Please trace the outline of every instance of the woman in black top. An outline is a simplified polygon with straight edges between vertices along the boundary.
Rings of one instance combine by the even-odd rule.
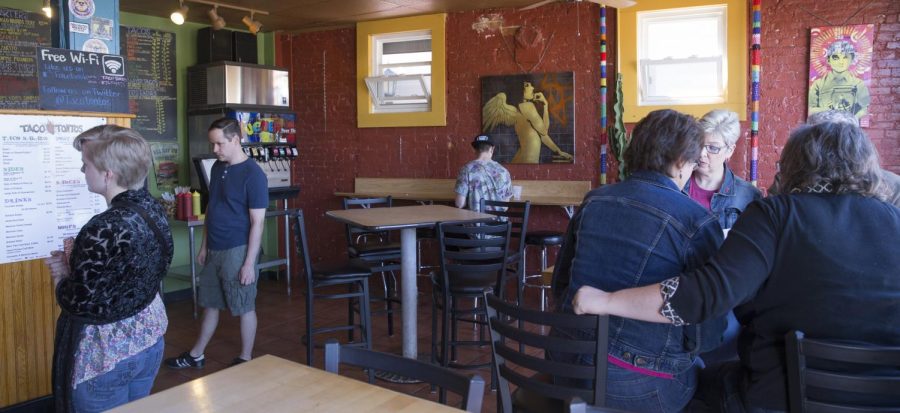
[[[753,202],[737,222],[719,252],[704,266],[654,285],[609,293],[583,286],[574,299],[577,313],[608,314],[663,323],[692,324],[723,315],[733,307],[743,327],[738,343],[740,364],[724,370],[730,380],[710,408],[731,412],[781,411],[787,409],[787,387],[785,375],[784,336],[789,330],[803,330],[811,338],[845,340],[889,346],[900,346],[900,256],[896,243],[900,229],[900,209],[883,201],[885,194],[875,149],[860,128],[852,125],[829,123],[802,127],[792,133],[781,156],[783,194]]]

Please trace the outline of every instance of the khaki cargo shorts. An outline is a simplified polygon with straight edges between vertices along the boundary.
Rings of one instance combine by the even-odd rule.
[[[208,250],[205,265],[201,271],[199,278],[199,288],[198,297],[199,305],[204,308],[229,309],[235,317],[255,310],[255,300],[257,293],[257,280],[248,285],[241,285],[239,273],[246,256],[247,246],[244,245],[225,250]]]

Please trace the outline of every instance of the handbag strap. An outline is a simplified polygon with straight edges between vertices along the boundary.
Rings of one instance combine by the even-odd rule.
[[[134,211],[140,215],[154,233],[161,248],[168,250],[164,235],[156,223],[150,216],[146,209],[133,202],[121,200],[115,203]]]

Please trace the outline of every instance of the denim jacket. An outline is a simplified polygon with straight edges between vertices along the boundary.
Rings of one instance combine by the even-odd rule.
[[[561,311],[571,313],[573,296],[582,285],[589,285],[609,292],[656,283],[701,265],[714,253],[723,240],[722,230],[714,217],[697,203],[682,193],[671,179],[657,172],[637,171],[623,182],[595,189],[587,194],[580,208],[570,223],[566,239],[558,256],[554,278],[554,292],[560,292],[568,279],[570,283],[561,303]],[[610,316],[609,341],[609,355],[641,368],[671,374],[683,373],[693,365],[696,355],[720,345],[725,325],[725,318],[706,321],[702,324],[679,327],[669,324],[652,323]],[[581,335],[570,331],[567,335]]]
[[[730,229],[749,203],[755,200],[763,198],[760,191],[748,182],[735,176],[733,172],[726,164],[724,171],[725,176],[721,186],[717,192],[713,194],[710,204],[710,210],[718,219],[722,229]],[[688,180],[681,192],[689,195],[692,180]]]

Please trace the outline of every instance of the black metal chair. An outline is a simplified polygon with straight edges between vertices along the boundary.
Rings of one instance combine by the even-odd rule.
[[[510,244],[511,249],[507,257],[507,272],[516,279],[516,286],[517,290],[516,297],[517,302],[522,303],[524,296],[525,274],[525,249],[530,208],[530,201],[519,202],[515,201],[500,201],[481,199],[480,206],[483,213],[495,215],[511,223]]]
[[[329,340],[325,346],[325,370],[333,373],[338,374],[340,364],[347,364],[368,370],[369,383],[374,382],[374,370],[386,371],[427,382],[441,389],[442,398],[441,403],[445,404],[444,391],[448,390],[461,396],[462,400],[460,408],[471,413],[477,413],[481,411],[484,393],[484,380],[478,374],[465,374],[439,366],[412,359],[404,358],[396,355],[340,345],[336,340]]]
[[[508,303],[492,294],[485,293],[493,356],[493,373],[499,380],[498,412],[510,413],[516,411],[539,412],[569,412],[571,401],[576,397],[588,402],[592,410],[605,405],[607,366],[608,317],[602,316],[565,314],[526,309],[519,305]],[[556,328],[579,329],[587,333],[594,332],[595,339],[570,339],[543,335],[539,331],[551,326]],[[545,352],[592,355],[596,362],[593,367],[571,362],[547,360],[544,356]],[[561,384],[566,383],[592,382],[592,387],[587,388]],[[518,387],[514,392],[509,391],[510,382]],[[540,354],[528,347],[544,350]]]
[[[443,223],[437,225],[440,244],[441,271],[433,277],[432,336],[432,362],[440,362],[441,366],[459,368],[474,368],[483,367],[489,364],[469,365],[456,362],[458,346],[484,346],[490,343],[487,339],[465,340],[458,340],[458,321],[486,325],[486,322],[476,317],[485,315],[483,304],[478,305],[476,300],[482,297],[483,291],[488,290],[499,293],[504,285],[507,252],[511,225],[507,222],[494,222],[475,225]],[[472,299],[472,307],[463,308],[460,304],[461,299]],[[441,311],[441,329],[439,335],[437,310]],[[438,340],[441,344],[440,353],[437,348]]]
[[[803,332],[793,331],[786,334],[786,350],[790,412],[900,412],[900,347],[883,347],[804,338]]]
[[[346,330],[351,331],[359,328],[364,341],[353,344],[371,349],[371,319],[369,307],[369,294],[368,281],[370,274],[369,270],[349,264],[333,266],[321,266],[313,267],[310,260],[304,219],[302,210],[298,210],[292,213],[296,250],[302,259],[307,284],[306,293],[306,330],[307,364],[311,366],[313,361],[314,339],[315,334]],[[346,325],[319,327],[314,327],[314,302],[318,299],[347,299],[351,302],[358,301],[361,317],[360,324],[355,324],[352,312]],[[338,294],[334,292],[334,286],[347,286],[347,292]],[[328,292],[318,292],[326,288]]]
[[[393,316],[395,303],[399,303],[399,299],[396,293],[397,289],[397,282],[393,271],[400,271],[401,252],[399,243],[391,242],[390,235],[388,231],[373,231],[350,225],[345,225],[348,245],[348,254],[351,260],[355,265],[369,268],[371,274],[380,274],[383,287],[383,293],[384,309],[375,311],[373,313],[387,313],[388,334],[392,336],[394,332]],[[343,209],[361,208],[392,207],[392,197],[387,197],[373,198],[343,199]],[[349,338],[353,339],[351,331]],[[353,312],[352,308],[347,311]],[[385,274],[389,274],[389,279]]]

